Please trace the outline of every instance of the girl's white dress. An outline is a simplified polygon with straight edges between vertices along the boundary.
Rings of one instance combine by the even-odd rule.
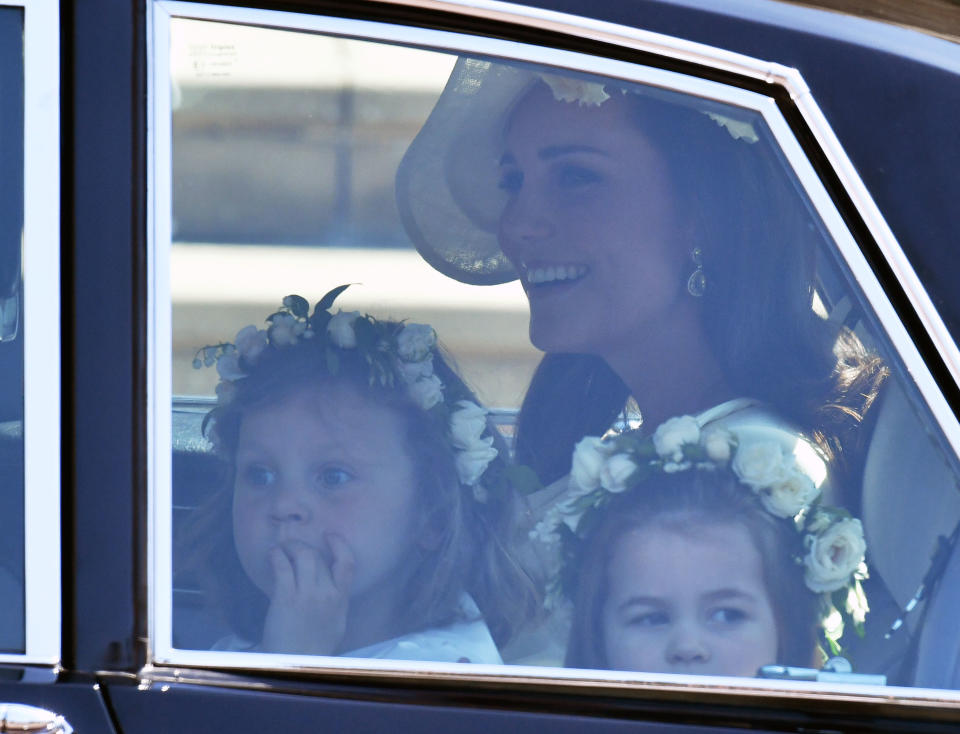
[[[337,657],[369,658],[389,660],[502,664],[501,656],[475,602],[467,593],[460,596],[460,615],[463,620],[444,627],[414,632],[344,653]],[[255,645],[235,635],[228,635],[217,642],[211,649],[221,651],[256,652]]]

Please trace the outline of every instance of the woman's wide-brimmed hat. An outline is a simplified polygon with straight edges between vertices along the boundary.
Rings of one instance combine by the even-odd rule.
[[[517,273],[500,248],[497,237],[498,224],[506,196],[498,185],[503,132],[510,108],[538,78],[531,66],[509,65],[476,58],[459,58],[431,115],[408,149],[399,167],[396,180],[396,195],[403,225],[420,254],[438,271],[461,282],[478,285],[493,285],[516,279]]]
[[[542,80],[550,87],[556,100],[588,105],[600,105],[614,88],[652,97],[673,106],[693,108],[704,121],[708,117],[729,132],[729,139],[757,142],[753,121],[758,113],[735,113],[729,105],[662,89],[570,71],[550,70],[530,63],[497,61],[462,56],[456,63],[450,77],[431,114],[405,154],[397,171],[396,195],[402,223],[419,253],[438,271],[461,282],[477,285],[494,285],[517,279],[517,272],[501,250],[497,235],[499,220],[508,195],[499,187],[500,165],[506,129],[512,109],[531,87]]]

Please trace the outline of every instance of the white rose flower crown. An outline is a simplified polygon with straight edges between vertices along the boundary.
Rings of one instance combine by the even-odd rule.
[[[463,384],[445,385],[434,372],[434,359],[437,354],[437,337],[433,328],[424,324],[381,321],[359,312],[331,311],[334,301],[350,285],[342,285],[328,292],[315,306],[311,315],[308,301],[299,295],[287,295],[278,310],[266,318],[267,328],[262,330],[250,324],[239,331],[234,341],[204,346],[198,350],[193,361],[194,369],[216,365],[220,380],[216,388],[219,406],[229,404],[235,395],[238,383],[248,377],[268,351],[283,352],[309,341],[318,354],[317,370],[334,378],[339,373],[342,353],[353,350],[362,355],[369,369],[369,384],[389,388],[401,386],[414,403],[426,412],[434,414],[446,425],[459,479],[477,502],[486,503],[490,492],[505,490],[505,484],[521,490],[529,478],[523,467],[508,466],[505,461],[493,462],[498,456],[493,429],[487,424],[487,410],[479,406]]]
[[[864,635],[864,618],[869,608],[860,582],[868,576],[865,561],[866,546],[861,522],[842,509],[821,504],[820,490],[776,440],[740,444],[736,436],[724,428],[707,426],[704,430],[692,415],[669,418],[649,437],[642,437],[637,431],[611,432],[602,438],[584,437],[575,447],[567,496],[551,508],[530,533],[532,539],[561,548],[561,568],[548,590],[547,604],[555,604],[563,595],[571,596],[576,571],[571,566],[582,543],[597,525],[600,514],[614,495],[629,491],[643,492],[643,483],[657,474],[690,471],[715,471],[729,468],[745,491],[755,493],[764,509],[775,517],[790,520],[802,539],[803,554],[794,559],[803,572],[806,586],[823,599],[824,637],[832,655],[841,654],[839,642],[845,624],[851,624],[858,635]]]

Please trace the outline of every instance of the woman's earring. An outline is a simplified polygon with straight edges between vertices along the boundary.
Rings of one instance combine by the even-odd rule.
[[[686,287],[688,292],[691,296],[699,298],[703,296],[707,286],[707,283],[702,264],[702,250],[698,247],[692,250],[691,254],[691,258],[696,268],[688,278]]]

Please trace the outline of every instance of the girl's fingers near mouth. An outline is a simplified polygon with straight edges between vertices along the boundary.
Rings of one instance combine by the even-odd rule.
[[[296,579],[292,559],[284,549],[280,546],[276,546],[270,550],[269,557],[270,565],[273,573],[274,583],[273,595],[275,596],[279,593],[292,593],[296,586]]]
[[[335,534],[329,534],[326,540],[332,556],[332,562],[330,568],[333,585],[342,593],[346,593],[351,586],[355,567],[355,561],[352,551],[344,538]]]
[[[318,577],[318,570],[326,565],[320,560],[318,551],[311,546],[300,541],[290,541],[283,546],[285,552],[290,559],[295,577],[296,589],[303,590],[305,586],[312,585]]]

